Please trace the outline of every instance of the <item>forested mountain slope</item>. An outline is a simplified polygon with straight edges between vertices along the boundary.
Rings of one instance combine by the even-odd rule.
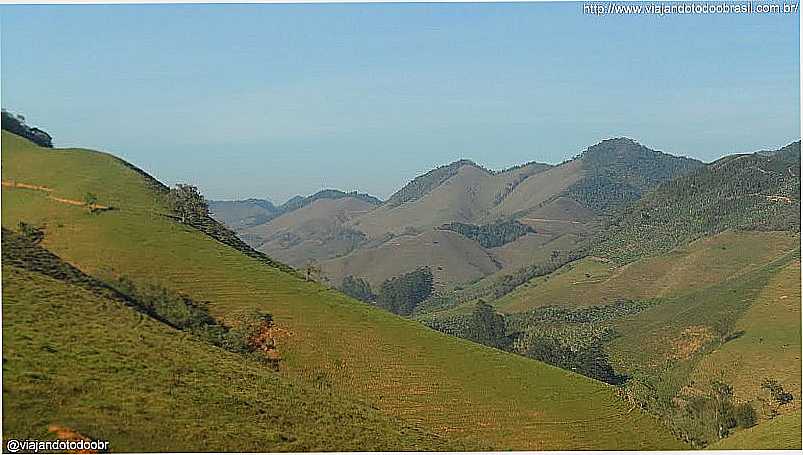
[[[661,185],[636,203],[628,206],[611,221],[609,229],[601,234],[592,249],[592,253],[622,261],[628,261],[641,256],[665,251],[699,237],[729,229],[752,230],[784,230],[800,232],[800,142],[797,141],[772,154],[757,154],[728,156],[688,174]]]

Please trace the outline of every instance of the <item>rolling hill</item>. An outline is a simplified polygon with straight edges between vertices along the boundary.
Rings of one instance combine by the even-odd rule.
[[[208,451],[265,451],[390,450],[402,447],[442,450],[447,447],[442,440],[402,422],[390,419],[368,406],[310,387],[299,381],[277,375],[257,361],[227,352],[133,310],[129,304],[100,284],[12,232],[3,229],[3,250],[4,440],[11,436],[50,440],[65,432],[111,442],[110,449],[115,452]]]
[[[6,381],[16,386],[3,390],[4,406],[20,413],[4,412],[4,430],[15,429],[14,437],[39,437],[53,421],[97,438],[101,434],[127,450],[146,450],[161,442],[160,450],[188,450],[208,440],[204,448],[230,448],[235,436],[244,449],[279,450],[391,446],[397,450],[432,447],[516,449],[683,448],[656,420],[625,402],[613,387],[558,368],[445,335],[358,302],[312,282],[306,282],[281,267],[232,245],[226,236],[210,234],[169,217],[161,189],[134,168],[109,154],[78,149],[44,149],[16,136],[2,132],[3,227],[15,230],[20,220],[44,228],[43,246],[87,275],[124,275],[137,282],[153,282],[208,304],[210,314],[223,321],[242,310],[268,310],[282,334],[276,345],[283,358],[278,374],[197,344],[110,301],[71,289],[62,282],[23,270],[4,273],[3,299],[18,309],[4,319],[4,345],[13,358],[4,365]],[[85,366],[100,377],[93,385],[76,386],[67,360],[92,359]],[[97,204],[114,209],[93,212],[80,202],[89,191],[97,194]],[[162,422],[165,408],[173,414],[168,425]],[[327,421],[345,427],[330,432]],[[66,354],[52,359],[52,349]],[[35,381],[27,394],[20,388]],[[270,413],[257,418],[266,406]]]
[[[768,446],[762,428],[792,428],[775,422],[773,412],[785,416],[799,412],[801,399],[800,286],[800,150],[798,141],[775,152],[729,156],[664,183],[632,203],[620,207],[601,229],[584,240],[579,259],[530,279],[489,304],[507,317],[508,335],[515,338],[511,350],[526,355],[536,352],[531,345],[550,338],[575,349],[592,344],[602,345],[614,369],[630,376],[626,388],[632,399],[647,410],[661,416],[669,427],[698,446],[721,446],[700,421],[694,420],[693,402],[699,404],[717,380],[728,385],[736,402],[753,407],[758,417],[759,427],[734,432],[735,444],[750,448],[750,438],[756,438],[755,447],[799,448],[801,433],[786,436],[782,445]],[[477,296],[487,295],[474,291],[474,296],[450,305],[430,305],[430,312],[419,313],[416,318],[432,326],[456,334],[474,307]],[[794,399],[773,411],[765,380],[776,380]]]

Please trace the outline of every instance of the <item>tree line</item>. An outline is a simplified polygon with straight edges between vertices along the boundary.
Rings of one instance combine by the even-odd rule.
[[[2,108],[2,119],[0,123],[2,124],[2,129],[25,138],[42,147],[53,148],[52,137],[46,132],[36,127],[32,127],[26,124],[25,116],[13,114]]]

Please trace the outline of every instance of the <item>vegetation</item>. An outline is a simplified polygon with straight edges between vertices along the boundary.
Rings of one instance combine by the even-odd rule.
[[[639,257],[661,253],[700,237],[715,234],[729,229],[748,230],[779,230],[800,231],[800,142],[798,141],[774,153],[730,156],[696,170],[689,174],[664,183],[638,202],[627,207],[611,221],[609,227],[592,242],[591,253],[625,262],[629,262]]]
[[[2,108],[2,129],[25,138],[42,147],[53,148],[52,137],[46,132],[36,127],[27,126],[25,118],[21,115],[15,115]]]
[[[511,242],[526,234],[536,232],[533,228],[516,220],[499,220],[495,222],[479,226],[465,223],[455,222],[442,225],[439,229],[453,231],[471,239],[475,240],[482,246],[486,248],[492,248],[501,246]]]
[[[87,272],[114,271],[139,282],[157,282],[198,302],[209,302],[208,311],[220,322],[247,310],[268,311],[288,341],[281,344],[282,370],[278,375],[264,365],[209,345],[138,313],[63,287],[44,295],[35,289],[56,287],[3,273],[4,305],[18,305],[4,317],[6,355],[5,428],[10,434],[45,439],[44,429],[49,422],[59,422],[90,435],[111,440],[116,451],[171,450],[368,450],[492,448],[509,449],[682,448],[652,417],[629,409],[613,390],[582,377],[517,356],[444,335],[309,282],[226,237],[213,221],[188,225],[166,216],[162,188],[122,161],[106,154],[74,149],[52,154],[4,131],[2,178],[48,186],[60,197],[78,199],[89,190],[120,209],[102,217],[88,217],[77,207],[55,201],[42,192],[3,187],[2,226],[15,228],[20,221],[47,227],[47,248]],[[41,347],[47,343],[62,351],[52,359]],[[230,428],[237,428],[237,443],[232,445]],[[44,375],[45,381],[35,382],[30,375]],[[416,409],[414,423],[410,422],[410,409]],[[174,424],[192,420],[192,426]],[[505,375],[487,373],[504,369]]]
[[[496,313],[493,307],[482,301],[479,301],[470,315],[467,329],[463,337],[475,342],[500,349],[508,349],[511,343],[511,339],[507,334],[505,319],[502,315]]]
[[[363,278],[356,278],[348,274],[343,280],[340,289],[340,290],[347,295],[361,301],[368,302],[374,301],[377,297],[372,292],[370,284]]]
[[[43,229],[34,225],[20,221],[18,224],[18,229],[19,235],[23,236],[26,240],[35,245],[40,243],[44,238],[45,234]]]
[[[704,447],[729,435],[732,430],[738,427],[747,428],[754,426],[757,420],[754,409],[747,403],[734,404],[733,388],[728,384],[718,381],[712,381],[708,394],[691,397],[684,406],[676,410],[672,417],[672,424],[675,431],[684,439],[696,447]]]
[[[190,223],[208,217],[209,211],[208,204],[196,186],[185,184],[178,184],[171,189],[168,195],[169,204],[174,213],[177,215],[182,223]]]
[[[377,306],[393,313],[403,315],[410,315],[420,303],[427,299],[432,293],[434,284],[432,272],[429,267],[422,267],[398,277],[391,278],[383,282],[376,298],[376,304]]]
[[[601,343],[597,340],[575,350],[562,343],[560,339],[539,336],[527,339],[527,348],[524,352],[525,356],[548,363],[567,370],[574,371],[589,377],[612,384],[622,384],[628,377],[616,373],[610,363]]]
[[[781,416],[742,431],[737,431],[728,437],[715,442],[707,447],[713,450],[773,450],[784,449],[788,450],[801,449],[801,414],[799,410],[794,413]]]
[[[790,403],[794,400],[794,395],[784,389],[780,382],[772,378],[765,378],[761,384],[761,388],[769,394],[769,399],[764,398],[762,401],[765,407],[765,414],[770,418],[774,418],[780,415],[780,408]]]
[[[587,173],[582,179],[568,188],[567,195],[598,213],[611,214],[618,208],[635,201],[642,195],[659,184],[690,172],[703,165],[699,161],[687,158],[674,156],[651,150],[628,138],[617,138],[603,141],[589,148],[579,156]]]

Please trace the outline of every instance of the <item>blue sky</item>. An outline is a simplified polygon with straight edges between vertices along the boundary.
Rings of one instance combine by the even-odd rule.
[[[2,105],[53,134],[57,146],[78,146],[106,150],[125,158],[168,183],[196,183],[209,198],[267,197],[278,203],[297,193],[308,194],[325,187],[362,191],[385,197],[423,171],[465,157],[491,168],[502,168],[528,161],[558,162],[607,137],[628,136],[656,149],[709,161],[729,153],[775,148],[800,138],[799,21],[798,15],[590,16],[582,14],[582,3],[530,3],[526,4],[411,4],[0,6]]]

